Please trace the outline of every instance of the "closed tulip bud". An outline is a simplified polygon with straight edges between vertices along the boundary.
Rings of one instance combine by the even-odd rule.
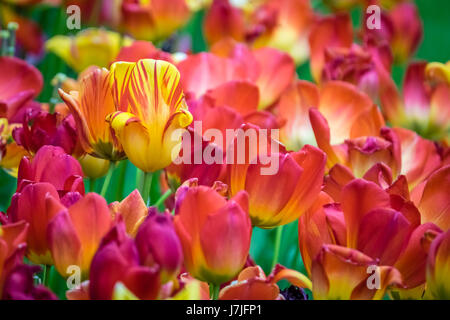
[[[81,165],[83,172],[85,176],[91,179],[95,179],[100,178],[106,175],[110,166],[110,161],[108,160],[95,157],[88,154],[85,154],[78,159]]]
[[[149,215],[139,228],[136,237],[136,244],[141,260],[143,264],[151,267],[155,264],[159,265],[161,274],[160,273],[161,281],[164,283],[176,277],[180,270],[183,260],[181,244],[173,226],[171,214],[167,211],[163,214],[159,214],[154,206],[149,209]]]
[[[133,237],[135,236],[139,227],[143,222],[147,216],[149,211],[141,195],[137,189],[136,189],[120,202],[114,202],[110,204],[110,209],[112,213],[116,220],[120,217],[125,225],[127,233]]]
[[[132,295],[140,299],[147,299],[154,300],[159,296],[160,286],[159,268],[156,266],[151,268],[140,264],[140,260],[135,241],[126,234],[124,222],[119,221],[104,237],[92,261],[89,278],[89,295],[91,299],[99,299],[103,300],[121,297],[119,291],[129,291],[128,297]],[[123,290],[118,290],[123,285]]]
[[[181,242],[185,259],[185,265],[189,273],[200,280],[216,284],[221,284],[235,277],[242,270],[248,255],[252,231],[250,219],[248,215],[248,198],[246,192],[240,192],[228,201],[214,189],[204,186],[193,186],[183,186],[177,191],[174,225]]]
[[[47,182],[53,185],[55,189],[62,192],[73,191],[77,191],[84,195],[83,173],[80,165],[78,161],[70,155],[66,154],[62,148],[53,146],[48,146],[46,145],[39,149],[33,158],[23,158],[20,164],[18,174],[18,186],[17,191],[20,192],[28,183]]]
[[[26,256],[32,263],[50,265],[54,263],[50,253],[49,245],[47,239],[47,231],[50,220],[54,218],[56,214],[65,208],[59,201],[59,197],[58,193],[53,185],[49,183],[44,182],[42,183],[35,183],[26,185],[22,190],[14,195],[11,201],[11,205],[8,211],[8,215],[13,222],[24,220],[30,225],[27,238],[27,251]]]

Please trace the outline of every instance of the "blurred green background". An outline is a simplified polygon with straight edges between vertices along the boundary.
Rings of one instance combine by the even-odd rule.
[[[414,59],[420,59],[443,62],[450,60],[450,0],[416,0],[424,27],[424,37]],[[48,37],[57,34],[65,34],[70,32],[65,27],[65,14],[61,9],[44,6],[38,6],[32,9],[22,10],[21,13],[31,18],[39,23]],[[269,274],[273,250],[275,234],[274,230],[263,230],[255,227],[252,242],[251,255],[260,266]],[[284,227],[281,245],[280,262],[286,266],[304,272],[298,248],[297,222]],[[39,101],[48,101],[51,95],[52,90],[50,82],[56,73],[63,72],[72,76],[76,75],[59,58],[52,54],[47,54],[43,60],[38,63],[38,67],[44,75],[45,88],[39,97]],[[190,22],[180,33],[190,34],[192,38],[192,46],[194,52],[207,50],[202,34],[202,20],[205,12],[199,12],[192,17]],[[129,193],[134,189],[136,178],[136,170],[132,164],[128,162],[125,168],[125,162],[114,173],[112,185],[118,183],[120,170],[126,170],[125,187],[123,195],[112,192],[107,194],[107,199],[111,201],[119,199]],[[16,187],[16,180],[0,169],[0,211],[5,211],[9,205],[10,199]],[[397,84],[401,84],[407,65],[398,65],[393,67],[393,76]],[[299,78],[311,80],[308,63],[298,67]],[[362,9],[355,9],[352,13],[352,18],[356,27],[359,23]],[[158,179],[154,178],[152,197],[158,197],[159,193]],[[314,7],[323,12],[327,11],[320,1],[313,1]],[[96,185],[101,186],[101,179]]]

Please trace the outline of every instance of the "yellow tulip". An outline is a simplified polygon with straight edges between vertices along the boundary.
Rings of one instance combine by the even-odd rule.
[[[180,74],[175,66],[166,61],[149,59],[143,59],[135,63],[117,62],[111,66],[111,73],[114,84],[113,93],[116,105],[120,111],[110,114],[107,118],[130,161],[137,167],[145,172],[152,172],[167,167],[179,153],[181,146],[182,129],[186,128],[192,121],[192,116],[188,110],[180,83]]]

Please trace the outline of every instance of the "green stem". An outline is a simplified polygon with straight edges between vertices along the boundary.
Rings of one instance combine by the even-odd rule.
[[[142,187],[140,191],[141,191],[141,195],[143,198],[147,206],[150,206],[150,200],[151,202],[150,195],[151,186],[153,174],[152,172],[144,172]]]
[[[120,201],[123,197],[123,193],[125,182],[126,173],[128,165],[128,161],[126,160],[125,160],[121,162],[121,165],[119,173],[119,179],[117,184],[118,186],[116,190],[115,200],[116,200]]]
[[[1,56],[6,56],[8,51],[8,47],[9,31],[5,30],[0,30],[1,51]]]
[[[144,172],[141,170],[137,168],[136,169],[136,183],[135,181],[136,188],[138,188],[140,192],[142,192],[143,184],[143,178]]]
[[[106,176],[102,187],[100,195],[103,197],[105,197],[109,185],[116,165],[115,166],[115,162],[111,162]]]
[[[16,36],[16,32],[19,26],[16,22],[10,22],[7,27],[9,31],[9,37],[7,53],[8,56],[14,56],[15,52]]]
[[[89,181],[89,192],[95,192],[96,183],[96,179],[94,178],[90,178]]]
[[[45,265],[43,267],[43,277],[42,281],[44,286],[48,287],[49,277],[50,279],[49,274],[49,266]]]
[[[209,283],[210,295],[210,299],[213,300],[218,300],[220,288],[220,284]]]
[[[170,189],[169,189],[155,202],[154,206],[157,207],[158,207],[163,204],[166,199],[172,194],[172,190]]]
[[[275,241],[274,246],[274,252],[271,269],[273,269],[277,263],[278,262],[280,249],[282,234],[283,230],[283,226],[278,226],[276,229]]]

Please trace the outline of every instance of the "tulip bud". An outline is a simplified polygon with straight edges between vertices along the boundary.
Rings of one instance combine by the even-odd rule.
[[[37,264],[44,264],[49,265],[53,264],[53,260],[51,256],[47,239],[48,222],[59,212],[65,208],[59,201],[59,196],[54,186],[49,183],[35,183],[26,185],[22,190],[14,195],[12,199],[10,208],[8,210],[8,215],[14,223],[15,222],[23,220],[29,223],[30,226],[27,238],[27,258],[31,261]]]
[[[154,206],[149,209],[149,214],[146,219],[139,228],[136,237],[136,244],[142,264],[150,267],[155,264],[159,265],[161,274],[160,276],[163,284],[177,276],[183,262],[183,255],[180,241],[173,226],[171,214],[167,211],[163,214],[159,214]]]
[[[105,159],[94,157],[88,154],[86,154],[77,160],[80,162],[84,175],[89,178],[94,179],[100,178],[106,175],[110,166],[110,161]]]
[[[47,182],[53,185],[56,190],[61,191],[77,191],[84,195],[84,187],[82,178],[83,174],[81,167],[77,160],[64,152],[63,148],[52,146],[42,146],[32,159],[26,158],[22,159],[19,167],[18,178],[18,186],[17,191],[20,192],[23,188],[23,187],[31,182]]]
[[[174,221],[175,229],[181,241],[185,259],[185,264],[189,273],[200,280],[216,284],[221,284],[235,277],[242,270],[248,255],[252,231],[250,219],[248,215],[248,198],[246,192],[239,192],[232,199],[227,200],[214,189],[204,186],[181,186],[176,195],[176,215]]]

